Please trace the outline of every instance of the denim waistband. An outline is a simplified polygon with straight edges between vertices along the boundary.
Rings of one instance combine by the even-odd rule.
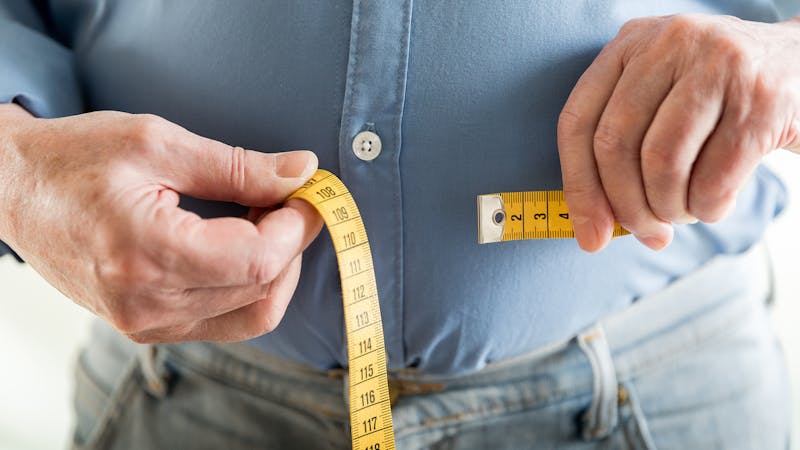
[[[771,295],[771,279],[768,256],[764,247],[759,245],[742,254],[718,256],[690,274],[675,281],[659,292],[640,299],[625,309],[601,319],[575,336],[523,355],[490,364],[476,372],[463,375],[433,375],[410,369],[389,372],[390,391],[395,401],[395,429],[398,436],[412,434],[430,420],[420,410],[436,419],[452,417],[452,411],[441,405],[456,405],[455,412],[471,411],[475,414],[556,404],[580,398],[588,405],[581,414],[581,434],[586,441],[603,438],[618,430],[620,417],[630,416],[638,392],[634,385],[637,375],[683,355],[702,352],[734,330],[748,323],[748,317],[763,316],[763,304]],[[170,377],[191,372],[229,387],[304,410],[313,410],[343,424],[347,422],[348,378],[346,369],[323,371],[264,353],[246,344],[193,343],[158,345],[135,345],[104,324],[98,324],[93,335],[95,345],[89,345],[82,356],[108,390],[124,371],[141,373],[142,387],[158,398],[170,395]],[[641,435],[640,448],[652,448],[646,430]]]
[[[675,281],[662,290],[640,299],[627,308],[602,319],[579,335],[520,356],[490,364],[476,372],[464,375],[436,375],[421,373],[411,368],[389,373],[391,379],[402,381],[413,387],[413,383],[433,385],[432,389],[462,387],[510,381],[538,373],[551,359],[558,358],[561,364],[570,364],[570,357],[562,354],[571,343],[586,341],[601,329],[618,377],[626,378],[682,349],[695,345],[725,330],[727,325],[748,312],[754,301],[763,301],[771,295],[771,280],[767,253],[763,245],[758,245],[741,254],[720,255],[693,272]],[[261,352],[245,344],[186,343],[166,346],[170,353],[229,380],[241,379],[245,382],[259,382],[248,370],[255,369],[276,376],[333,388],[338,385],[346,370],[336,369],[325,372]]]

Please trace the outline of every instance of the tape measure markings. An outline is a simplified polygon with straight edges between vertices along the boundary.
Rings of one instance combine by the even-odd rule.
[[[306,184],[289,197],[306,200],[322,215],[332,239],[339,268],[347,340],[351,434],[353,448],[360,450],[391,450],[395,448],[382,321],[373,261],[368,239],[358,207],[343,182],[330,172],[320,169]],[[569,238],[574,236],[562,191],[530,191],[478,195],[479,243],[524,239]],[[616,223],[613,236],[630,234]]]
[[[324,170],[319,171],[302,187],[289,197],[300,198],[310,203],[322,215],[332,239],[339,268],[347,343],[348,360],[351,437],[353,448],[360,450],[393,450],[395,446],[387,377],[385,348],[377,286],[370,246],[360,213],[354,200],[344,184],[336,176]]]
[[[479,243],[488,243],[530,239],[574,238],[574,231],[571,224],[563,191],[557,190],[548,191],[504,192],[478,196],[478,219]],[[615,222],[613,237],[630,234]]]

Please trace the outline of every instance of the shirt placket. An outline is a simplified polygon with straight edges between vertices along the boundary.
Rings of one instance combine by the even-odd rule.
[[[354,0],[353,6],[348,64],[339,146],[340,176],[353,194],[360,208],[369,238],[375,266],[389,368],[395,368],[404,366],[403,323],[403,257],[402,198],[400,164],[402,122],[406,85],[412,5],[412,0],[383,1],[367,0]]]

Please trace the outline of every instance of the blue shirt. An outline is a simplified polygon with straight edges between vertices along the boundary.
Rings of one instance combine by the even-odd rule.
[[[785,191],[769,171],[760,168],[739,196],[737,210],[721,224],[678,226],[672,246],[655,253],[629,237],[617,239],[600,254],[585,254],[572,239],[477,245],[475,196],[482,193],[562,188],[555,133],[558,114],[576,80],[625,21],[634,17],[693,11],[735,15],[749,20],[776,21],[786,12],[769,0],[615,0],[568,2],[561,0],[445,1],[335,1],[331,0],[214,2],[62,0],[32,3],[0,0],[0,88],[0,103],[15,100],[38,116],[52,117],[100,109],[155,113],[198,133],[231,144],[268,152],[300,148],[315,150],[322,166],[340,175],[352,191],[362,211],[373,250],[390,368],[413,366],[430,373],[463,373],[568,337],[594,321],[666,285],[720,253],[741,252],[753,244],[784,205]],[[259,349],[322,368],[347,365],[338,275],[331,243],[325,232],[305,253],[300,284],[278,330],[250,342]],[[382,140],[382,154],[368,163],[356,157],[351,146],[355,134],[372,129]],[[182,205],[208,216],[241,214],[237,205],[185,199]]]

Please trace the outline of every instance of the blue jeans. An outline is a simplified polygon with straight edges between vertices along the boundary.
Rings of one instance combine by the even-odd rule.
[[[789,441],[789,390],[781,349],[772,329],[764,301],[770,296],[770,276],[763,249],[758,247],[743,255],[721,256],[655,294],[642,299],[625,310],[605,318],[569,340],[513,359],[491,364],[481,371],[463,376],[430,376],[410,369],[390,374],[395,432],[399,449],[603,448],[624,449],[785,449]],[[350,448],[345,371],[322,372],[267,355],[242,344],[193,343],[177,345],[140,346],[130,343],[104,325],[97,324],[91,344],[82,352],[77,369],[75,448],[165,449]]]

